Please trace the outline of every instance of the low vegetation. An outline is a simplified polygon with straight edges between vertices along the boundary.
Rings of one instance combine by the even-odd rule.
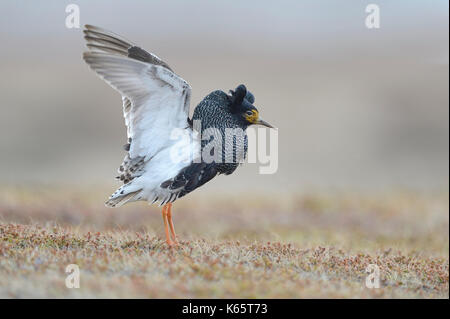
[[[273,200],[264,197],[241,201],[238,197],[212,198],[201,193],[174,205],[174,221],[181,240],[179,247],[169,248],[163,239],[162,219],[158,208],[141,203],[131,204],[119,209],[109,209],[102,206],[102,195],[50,189],[35,191],[15,189],[3,189],[0,196],[0,298],[28,297],[83,298],[89,297],[122,298],[318,298],[449,298],[449,292],[449,237],[448,191],[426,194],[406,192],[373,195],[353,194],[304,194]],[[80,268],[80,289],[70,289],[65,286],[66,266],[74,263]],[[366,288],[367,267],[371,264],[378,265],[380,272],[380,289]]]

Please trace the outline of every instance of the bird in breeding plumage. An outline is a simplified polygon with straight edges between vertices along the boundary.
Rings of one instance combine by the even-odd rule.
[[[105,204],[111,207],[117,207],[129,202],[142,200],[161,205],[167,243],[171,245],[178,243],[172,220],[172,203],[179,198],[193,191],[219,174],[230,175],[245,158],[247,150],[247,138],[245,131],[248,126],[257,124],[272,127],[270,124],[260,119],[258,111],[254,105],[254,96],[242,84],[228,94],[219,90],[212,92],[203,99],[194,110],[193,117],[189,119],[191,88],[189,84],[175,73],[168,65],[155,55],[146,51],[113,32],[86,24],[84,31],[86,43],[89,50],[83,54],[83,59],[100,77],[121,94],[128,140],[124,148],[127,152],[122,164],[119,168],[117,178],[124,183],[110,197]],[[185,138],[176,139],[177,134]]]

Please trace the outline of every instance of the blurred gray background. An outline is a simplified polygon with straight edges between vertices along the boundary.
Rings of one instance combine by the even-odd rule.
[[[449,171],[448,20],[448,1],[440,1],[120,1],[4,1],[0,1],[0,71],[1,114],[0,119],[0,185],[53,185],[94,187],[100,185],[116,186],[114,174],[124,155],[125,129],[122,116],[120,96],[90,71],[81,58],[84,47],[81,29],[65,28],[66,5],[74,2],[81,7],[81,23],[101,26],[122,35],[161,57],[193,87],[192,108],[209,92],[216,89],[228,90],[243,82],[256,95],[256,104],[263,118],[279,128],[279,169],[275,175],[258,175],[257,164],[246,164],[234,175],[215,179],[203,192],[232,191],[295,192],[307,189],[343,189],[362,190],[404,188],[431,190],[448,186]],[[365,6],[373,2],[379,4],[381,11],[381,28],[369,30],[365,26]]]

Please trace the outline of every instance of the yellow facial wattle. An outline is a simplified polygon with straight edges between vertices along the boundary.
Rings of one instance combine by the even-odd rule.
[[[247,122],[254,124],[257,122],[259,118],[259,114],[257,110],[251,110],[252,114],[251,115],[247,115],[246,113],[245,117]]]

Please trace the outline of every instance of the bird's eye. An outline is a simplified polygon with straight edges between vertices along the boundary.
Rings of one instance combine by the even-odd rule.
[[[246,111],[246,113],[248,116],[252,116],[253,114],[254,113],[250,110]]]

